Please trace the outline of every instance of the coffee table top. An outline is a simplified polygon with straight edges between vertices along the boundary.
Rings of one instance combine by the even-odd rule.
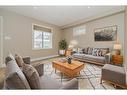
[[[53,64],[56,64],[62,67],[64,67],[68,69],[72,69],[73,70],[81,66],[84,66],[84,63],[82,62],[76,61],[72,61],[72,63],[70,64],[67,62],[61,62],[58,60],[53,61]]]

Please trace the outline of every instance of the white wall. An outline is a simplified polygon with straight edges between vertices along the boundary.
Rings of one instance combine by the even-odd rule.
[[[2,65],[1,63],[3,63],[3,18],[4,17],[0,16],[0,68]]]
[[[63,30],[63,35],[64,35],[63,37],[68,41],[66,42],[71,43],[71,41],[76,40],[78,42],[78,46],[81,47],[89,47],[87,46],[94,47],[107,47],[112,48],[114,43],[116,43],[116,41],[111,41],[95,42],[94,39],[94,29],[97,28],[101,28],[109,26],[117,25],[118,27],[117,33],[117,37],[118,41],[122,44],[123,50],[124,48],[124,13],[120,13],[115,15],[105,17],[100,19],[95,20],[81,25],[86,25],[86,33],[85,35],[81,35],[77,37],[73,37],[73,27],[69,28]]]
[[[10,37],[11,39],[6,38],[8,39],[5,40],[4,38],[4,57],[7,56],[9,50],[10,51],[14,54],[14,53],[18,53],[22,56],[30,56],[32,58],[47,57],[45,56],[57,55],[58,53],[58,42],[60,41],[61,37],[61,32],[60,28],[54,25],[50,24],[31,18],[21,15],[17,14],[13,12],[8,11],[0,9],[0,16],[3,16],[4,25],[3,30],[4,28],[4,37]],[[32,23],[38,24],[44,26],[50,27],[53,28],[53,48],[51,49],[32,50]]]
[[[125,46],[124,58],[125,62],[125,66],[127,67],[127,6],[125,9],[125,32],[124,36]]]

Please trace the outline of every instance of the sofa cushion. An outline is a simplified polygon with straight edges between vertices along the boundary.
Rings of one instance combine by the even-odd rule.
[[[23,67],[22,66],[24,62],[21,56],[17,54],[15,54],[15,59],[19,67]]]
[[[84,55],[85,57],[85,54],[75,53],[74,55],[73,53],[73,58],[77,58],[82,59],[83,57]]]
[[[32,64],[32,65],[37,71],[40,77],[41,76],[44,74],[44,64]]]
[[[102,63],[106,62],[105,61],[105,57],[99,56],[87,55],[86,55],[82,58],[87,61],[88,59],[88,61],[92,61]]]
[[[24,64],[22,70],[23,68],[23,72],[25,75],[32,90],[33,89],[40,89],[41,87],[39,77],[39,75],[35,68],[33,66],[26,64]]]
[[[7,66],[6,67],[6,73],[5,82],[7,89],[30,89],[30,87],[28,83],[26,78],[21,70],[18,66],[15,60],[11,60],[7,62],[8,58],[9,59],[11,59],[11,57],[9,58],[9,55],[6,59],[7,64],[6,62]]]
[[[57,89],[61,88],[62,84],[54,79],[46,75],[42,76],[41,75],[40,80],[41,88],[44,89]]]

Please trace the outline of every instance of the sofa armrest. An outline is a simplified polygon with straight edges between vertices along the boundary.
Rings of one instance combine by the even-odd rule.
[[[127,67],[126,66],[122,67],[124,68],[126,79],[126,87],[127,85]]]
[[[107,53],[104,57],[105,57],[105,62],[106,64],[110,63],[111,59],[111,53]]]
[[[69,81],[64,85],[60,88],[62,89],[78,89],[78,80],[75,78]]]
[[[38,65],[33,65],[33,66],[37,71],[39,75],[40,76],[44,75],[44,64],[36,64]]]
[[[24,63],[28,64],[32,63],[30,61],[30,57],[24,57],[23,59]]]

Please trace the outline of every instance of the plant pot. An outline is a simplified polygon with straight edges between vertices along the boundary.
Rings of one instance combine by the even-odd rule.
[[[65,50],[59,50],[59,55],[65,55]]]

